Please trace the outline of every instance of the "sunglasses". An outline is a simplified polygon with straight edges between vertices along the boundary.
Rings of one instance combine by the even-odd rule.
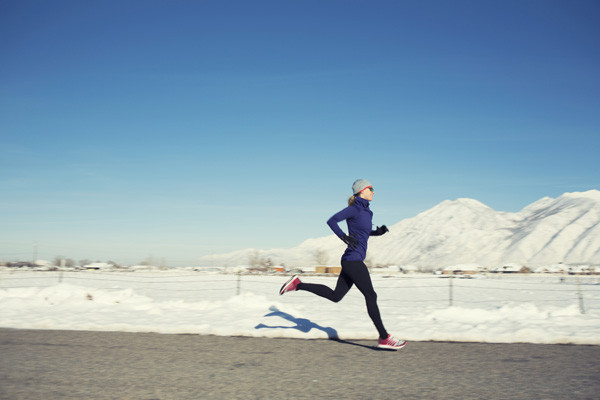
[[[374,192],[374,190],[372,186],[370,186],[362,190],[361,191],[361,192],[368,189],[369,190],[372,192]]]

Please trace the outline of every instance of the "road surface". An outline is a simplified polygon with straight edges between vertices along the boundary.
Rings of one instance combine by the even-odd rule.
[[[19,399],[281,399],[600,399],[600,346],[411,342],[399,352],[375,350],[372,341],[305,340],[107,332],[22,330],[0,329],[0,399]]]

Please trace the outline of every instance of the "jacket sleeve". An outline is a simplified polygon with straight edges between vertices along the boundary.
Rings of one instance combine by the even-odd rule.
[[[344,236],[345,234],[339,226],[338,224],[339,222],[355,216],[357,211],[356,207],[350,206],[333,215],[327,222],[332,231],[340,238]]]

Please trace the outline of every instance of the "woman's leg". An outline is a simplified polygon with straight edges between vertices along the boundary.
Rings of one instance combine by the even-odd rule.
[[[302,282],[297,285],[297,290],[304,290],[325,298],[333,302],[339,302],[345,295],[349,291],[353,284],[351,279],[346,275],[342,268],[342,271],[339,276],[336,286],[334,291],[326,285],[318,284],[314,284]]]
[[[342,269],[357,287],[365,297],[368,313],[378,331],[380,338],[384,339],[388,337],[388,334],[383,325],[377,303],[377,295],[374,290],[368,269],[362,261],[342,261]]]

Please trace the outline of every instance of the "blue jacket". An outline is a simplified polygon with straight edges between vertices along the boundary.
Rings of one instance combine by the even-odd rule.
[[[348,228],[349,235],[358,240],[358,244],[354,250],[348,247],[342,256],[341,260],[354,261],[364,261],[367,251],[367,243],[369,238],[374,232],[372,229],[372,219],[373,213],[369,207],[369,201],[357,196],[353,205],[346,208],[337,213],[330,218],[327,223],[332,230],[338,237],[342,238],[344,233],[337,223],[346,219]]]

